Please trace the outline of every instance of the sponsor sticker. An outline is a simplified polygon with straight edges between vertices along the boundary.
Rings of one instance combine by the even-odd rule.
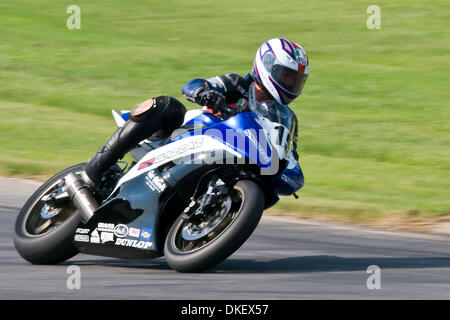
[[[149,171],[146,177],[146,185],[153,191],[157,191],[161,193],[162,192],[166,189],[167,185],[165,184],[164,179],[160,177],[155,174],[154,170],[150,170],[152,171]]]
[[[123,224],[118,224],[114,229],[114,233],[117,237],[122,238],[128,235],[128,228],[127,226]]]
[[[89,236],[87,235],[76,234],[75,237],[75,241],[82,242],[89,242]]]
[[[177,157],[185,152],[193,150],[202,146],[203,144],[203,139],[198,139],[196,140],[187,142],[183,144],[178,144],[170,150],[166,150],[163,152],[158,154],[154,157],[141,163],[138,168],[138,170],[141,170],[165,160],[169,160]]]
[[[76,231],[77,234],[88,234],[90,230],[91,229],[77,228]]]
[[[116,239],[115,245],[137,248],[142,249],[146,249],[150,248],[152,244],[151,242],[141,241],[129,239]]]
[[[114,234],[110,232],[102,232],[101,235],[101,242],[102,244],[108,242],[114,241]]]
[[[140,170],[148,167],[154,164],[155,160],[155,158],[153,158],[144,162],[139,165],[138,170]]]
[[[302,53],[299,49],[296,49],[294,53],[296,58],[296,62],[301,64],[303,65],[307,65],[307,61],[304,57],[303,51]]]
[[[140,235],[140,240],[145,241],[149,241],[151,240],[152,230],[153,229],[143,228],[142,227],[142,231]]]
[[[100,243],[100,236],[98,232],[97,228],[91,233],[91,237],[90,242],[93,243]]]
[[[108,231],[113,232],[115,227],[115,225],[111,223],[107,223],[99,222],[97,226],[98,231]]]
[[[257,138],[252,132],[251,130],[247,129],[243,131],[245,134],[249,139],[256,147],[261,160],[264,162],[262,163],[270,163],[271,159],[266,152],[266,150],[262,147]]]
[[[129,232],[128,234],[129,236],[139,238],[140,236],[140,234],[141,230],[136,228],[129,228]]]

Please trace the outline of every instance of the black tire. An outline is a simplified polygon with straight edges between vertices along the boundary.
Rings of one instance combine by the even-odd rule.
[[[264,194],[262,190],[255,182],[248,180],[241,180],[236,183],[234,189],[239,191],[241,195],[241,201],[240,206],[233,215],[234,217],[224,229],[212,240],[201,247],[188,252],[183,251],[177,248],[177,239],[180,235],[180,231],[184,225],[184,221],[180,215],[173,224],[166,238],[164,249],[164,254],[170,267],[180,272],[200,272],[208,269],[218,264],[223,261],[236,251],[250,236],[258,224],[262,215],[264,208]]]
[[[41,219],[39,215],[40,207],[42,207],[40,200],[44,195],[49,193],[58,182],[71,172],[79,172],[84,169],[85,164],[80,164],[68,168],[57,174],[50,179],[34,192],[22,208],[16,220],[14,238],[14,244],[18,252],[24,259],[33,264],[57,264],[71,258],[79,252],[72,241],[75,230],[81,219],[79,212],[71,205],[66,207],[58,220],[63,219],[53,226],[49,226],[47,231],[44,229],[42,233],[34,233],[31,231],[30,224],[38,224],[42,222],[45,227],[45,220]]]

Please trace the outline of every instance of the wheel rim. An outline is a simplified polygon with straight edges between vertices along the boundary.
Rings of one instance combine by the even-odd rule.
[[[194,226],[192,222],[180,219],[176,227],[176,229],[172,238],[172,247],[179,253],[188,254],[200,250],[214,241],[224,233],[236,219],[240,212],[244,201],[245,195],[244,190],[238,186],[233,186],[232,196],[226,196],[222,201],[222,203],[219,209],[220,213],[215,212],[214,216],[207,220]]]
[[[70,204],[62,208],[53,208],[41,200],[45,196],[51,193],[64,179],[59,179],[51,184],[39,197],[39,198],[30,205],[22,224],[22,232],[28,237],[39,237],[49,233],[69,219],[77,209],[71,204]],[[76,174],[82,173],[81,171],[77,171]]]

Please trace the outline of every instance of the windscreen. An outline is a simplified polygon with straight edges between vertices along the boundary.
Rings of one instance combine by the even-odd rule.
[[[286,106],[274,101],[262,101],[264,102],[252,101],[254,102],[249,104],[251,110],[256,113],[260,117],[270,120],[273,124],[273,130],[271,130],[270,134],[276,137],[271,136],[271,142],[283,150],[286,156],[292,148],[292,143],[295,127],[294,118],[291,110]]]

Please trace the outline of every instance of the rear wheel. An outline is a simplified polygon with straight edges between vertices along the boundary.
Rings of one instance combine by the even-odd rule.
[[[70,201],[59,205],[54,205],[42,200],[44,196],[47,196],[55,192],[63,186],[63,178],[69,173],[80,173],[84,168],[86,164],[80,164],[64,170],[53,177],[43,184],[29,199],[25,204],[17,217],[15,226],[14,243],[17,251],[24,259],[34,264],[56,264],[75,256],[78,252],[72,241],[75,230],[81,219],[78,211]]]
[[[264,194],[260,187],[254,182],[249,180],[239,180],[232,188],[229,193],[221,198],[211,213],[200,220],[185,219],[182,215],[175,221],[170,230],[165,241],[164,253],[170,267],[181,272],[199,272],[211,268],[224,260],[238,249],[250,236],[259,222],[264,209]]]

